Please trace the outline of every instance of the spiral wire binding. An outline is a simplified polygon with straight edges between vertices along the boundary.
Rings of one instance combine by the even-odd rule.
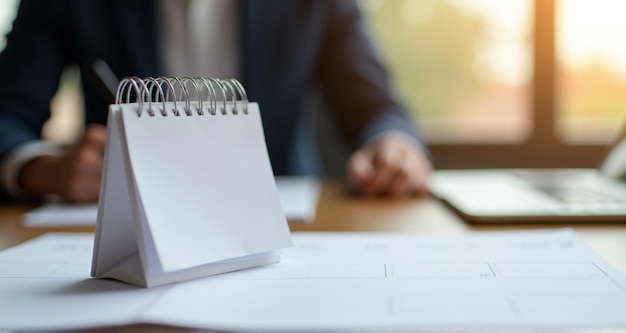
[[[173,107],[171,111],[174,116],[181,116],[181,110],[187,116],[192,116],[194,112],[198,115],[204,115],[204,103],[207,102],[208,113],[215,116],[219,108],[224,116],[228,113],[228,104],[232,104],[231,114],[237,115],[240,109],[244,114],[248,114],[248,99],[243,85],[237,80],[232,78],[226,79],[191,77],[148,77],[144,78],[134,77],[126,77],[119,84],[116,93],[115,104],[138,103],[137,116],[141,116],[147,103],[146,113],[152,117],[158,112],[163,116],[168,116],[168,102],[172,102]],[[184,105],[180,111],[179,103]]]

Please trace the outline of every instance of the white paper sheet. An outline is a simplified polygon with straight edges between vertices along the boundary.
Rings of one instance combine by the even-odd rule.
[[[96,224],[98,204],[80,204],[52,203],[47,203],[22,215],[22,224],[31,227],[47,227],[70,226],[88,226]]]
[[[293,221],[310,221],[314,219],[317,207],[320,190],[320,183],[318,179],[314,177],[302,176],[280,176],[275,179],[283,211],[287,219]],[[97,204],[85,204],[81,205],[58,203],[49,203],[26,213],[22,217],[22,222],[25,226],[34,227],[82,226],[95,225],[97,214]]]
[[[152,289],[139,289],[114,281],[88,279],[92,234],[51,234],[0,253],[0,330],[69,329],[135,323],[153,323],[205,329],[264,331],[322,331],[405,331],[443,329],[457,330],[626,328],[626,276],[589,249],[571,230],[517,232],[488,232],[457,236],[424,236],[376,233],[293,233],[294,248],[284,250],[281,263]]]
[[[281,204],[284,212],[287,219],[293,221],[310,222],[315,218],[316,210],[321,188],[319,180],[311,176],[281,176],[275,178]]]

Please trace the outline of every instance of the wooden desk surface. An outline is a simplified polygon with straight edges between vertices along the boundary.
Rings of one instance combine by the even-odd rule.
[[[537,229],[571,227],[567,225],[542,225],[476,226],[468,225],[438,201],[432,198],[387,199],[383,198],[359,198],[349,195],[343,184],[327,182],[323,185],[316,218],[313,222],[290,222],[291,231],[373,231],[402,232],[418,234],[460,234],[472,231]],[[626,272],[626,224],[603,225],[571,225],[588,244],[608,261],[623,272]],[[20,215],[36,206],[30,205],[0,205],[0,249],[4,249],[48,232],[93,232],[94,227],[48,228],[32,228],[20,226]]]

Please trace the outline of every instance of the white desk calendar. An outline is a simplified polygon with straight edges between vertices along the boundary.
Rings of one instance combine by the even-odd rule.
[[[279,250],[291,246],[290,232],[280,204],[265,142],[258,104],[248,101],[243,86],[235,79],[172,78],[133,78],[125,78],[118,87],[115,104],[110,106],[105,160],[99,204],[91,275],[100,278],[112,278],[143,287],[149,287],[268,264],[280,261]]]

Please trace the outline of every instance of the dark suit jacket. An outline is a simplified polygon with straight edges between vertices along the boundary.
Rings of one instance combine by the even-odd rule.
[[[339,132],[355,147],[382,130],[395,129],[416,135],[412,123],[390,90],[388,78],[364,30],[362,19],[355,1],[299,0],[241,0],[240,5],[240,65],[241,79],[250,99],[259,103],[270,157],[276,174],[299,173],[291,161],[297,119],[306,93],[310,88],[319,88],[338,125]],[[117,76],[159,76],[163,65],[160,53],[158,2],[146,0],[22,0],[12,31],[8,36],[6,48],[0,56],[0,161],[15,147],[30,140],[39,139],[42,126],[50,114],[49,103],[58,86],[60,74],[66,65],[73,64],[83,67],[91,58],[100,58],[107,62]],[[86,110],[85,123],[106,123],[108,103],[85,75],[85,71],[81,71]]]

